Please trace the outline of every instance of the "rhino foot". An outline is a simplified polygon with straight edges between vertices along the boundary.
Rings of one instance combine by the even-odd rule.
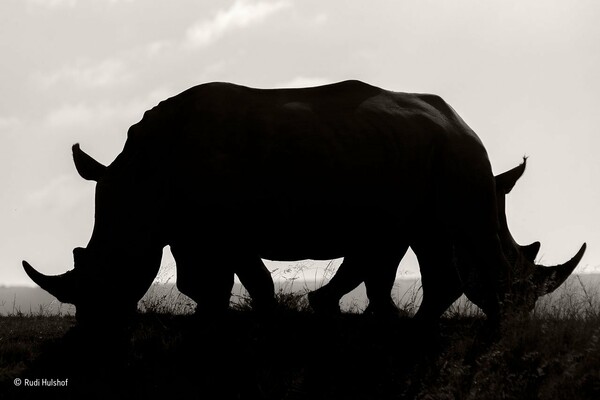
[[[309,292],[307,296],[309,304],[315,313],[320,314],[333,315],[342,313],[341,312],[339,304],[339,299],[333,298],[322,291],[322,289],[318,289],[315,291]]]
[[[263,298],[252,299],[251,302],[252,309],[259,314],[265,315],[269,315],[274,313],[277,308],[278,304],[275,297],[269,297]]]
[[[365,309],[364,314],[372,315],[372,316],[384,318],[394,318],[402,316],[402,313],[391,299],[388,301],[382,302],[380,303],[370,302],[367,308]]]

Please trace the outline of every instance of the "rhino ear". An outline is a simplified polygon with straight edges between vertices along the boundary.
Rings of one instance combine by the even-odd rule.
[[[88,180],[98,181],[104,174],[107,167],[103,165],[81,150],[78,143],[72,146],[73,158],[76,168],[81,177]]]
[[[523,246],[519,246],[521,251],[526,259],[527,260],[532,263],[534,263],[535,259],[537,256],[539,252],[541,246],[540,242],[536,242]]]
[[[498,193],[506,194],[510,193],[516,182],[523,174],[525,170],[526,166],[527,157],[523,157],[523,163],[518,166],[495,177],[496,183],[496,189]]]

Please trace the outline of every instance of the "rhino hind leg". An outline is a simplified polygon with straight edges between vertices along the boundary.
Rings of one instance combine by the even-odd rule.
[[[365,312],[382,315],[397,314],[398,310],[390,296],[399,262],[407,251],[408,246],[400,246],[395,248],[393,253],[381,249],[370,251],[365,250],[355,254],[347,255],[331,280],[324,286],[308,294],[309,303],[315,312],[325,314],[340,313],[339,303],[342,297],[353,290],[364,281],[367,289],[367,296],[369,300],[369,306]]]
[[[408,249],[408,245],[397,247],[392,253],[382,251],[370,260],[371,266],[367,266],[365,270],[366,274],[365,281],[366,292],[369,300],[369,304],[365,313],[383,317],[390,316],[398,316],[399,310],[391,296],[391,292],[394,284],[399,263],[406,253]]]
[[[343,296],[356,288],[366,278],[362,269],[364,265],[363,258],[349,255],[344,257],[344,260],[330,281],[318,289],[309,293],[308,298],[309,304],[314,312],[321,314],[336,314],[340,313],[340,301]]]
[[[341,313],[340,304],[340,299],[346,293],[339,293],[335,288],[336,285],[330,285],[330,282],[315,290],[308,293],[307,297],[309,305],[315,313],[325,315],[335,315]],[[356,284],[347,284],[354,287],[348,291],[350,291],[361,283],[360,278],[358,278]]]

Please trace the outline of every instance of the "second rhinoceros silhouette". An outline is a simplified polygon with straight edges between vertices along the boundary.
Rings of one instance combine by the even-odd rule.
[[[534,263],[541,245],[537,242],[523,246],[515,241],[509,229],[506,216],[505,197],[513,188],[516,182],[524,173],[526,166],[526,157],[522,164],[506,172],[495,177],[499,230],[499,236],[502,246],[502,251],[511,268],[510,281],[504,294],[510,306],[505,309],[510,312],[529,311],[535,306],[537,298],[555,290],[568,278],[582,258],[586,248],[585,243],[572,259],[561,265],[546,267]],[[461,263],[461,258],[457,256],[451,237],[441,238],[436,242],[426,237],[420,239],[412,238],[403,244],[405,252],[411,245],[418,259],[422,281],[423,299],[415,318],[431,321],[439,316],[464,293],[476,304],[486,296],[479,291],[486,290],[485,285],[481,285],[477,270],[470,270]],[[352,259],[344,261],[334,276],[327,284],[308,295],[310,305],[317,312],[330,314],[339,312],[339,302],[344,294],[348,293],[364,281],[370,303],[365,312],[380,315],[390,315],[397,314],[398,310],[391,296],[391,291],[395,281],[397,266],[392,263],[386,264],[384,268],[369,268],[369,262],[359,263]],[[398,242],[399,249],[403,246]]]
[[[198,303],[199,310],[212,312],[227,309],[234,273],[238,274],[258,306],[268,307],[273,301],[273,282],[261,259],[281,260],[346,258],[344,262],[368,266],[373,271],[387,271],[397,266],[409,244],[421,249],[424,278],[442,287],[446,268],[453,268],[454,256],[465,272],[478,276],[476,288],[465,287],[465,292],[491,316],[499,316],[503,298],[512,288],[511,274],[518,260],[506,253],[498,212],[495,181],[484,145],[460,117],[439,96],[391,92],[355,80],[315,88],[262,90],[224,83],[199,85],[160,103],[129,129],[127,141],[121,154],[106,168],[74,145],[73,150],[76,167],[82,177],[96,181],[95,224],[88,247],[74,249],[74,269],[59,276],[46,276],[23,261],[24,269],[34,281],[61,301],[76,304],[78,321],[121,310],[125,314],[133,309],[156,275],[164,246],[170,245],[177,267],[177,286]],[[530,294],[537,295],[536,288],[529,288]],[[377,295],[370,301],[377,306]]]

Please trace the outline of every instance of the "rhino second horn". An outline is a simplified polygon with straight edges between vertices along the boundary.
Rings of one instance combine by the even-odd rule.
[[[581,260],[585,252],[587,246],[585,242],[575,256],[564,264],[550,267],[536,266],[537,267],[534,273],[533,280],[536,287],[538,296],[541,296],[552,292],[560,286],[571,274]]]
[[[82,150],[81,149],[79,143],[77,143],[72,146],[73,158],[76,168],[81,177],[87,180],[92,180],[97,182],[103,176],[105,172],[107,167],[97,161]]]
[[[23,261],[22,264],[25,271],[30,278],[39,286],[55,297],[61,302],[66,303],[73,303],[71,292],[67,286],[65,280],[64,275],[49,276],[39,272],[26,261]]]

